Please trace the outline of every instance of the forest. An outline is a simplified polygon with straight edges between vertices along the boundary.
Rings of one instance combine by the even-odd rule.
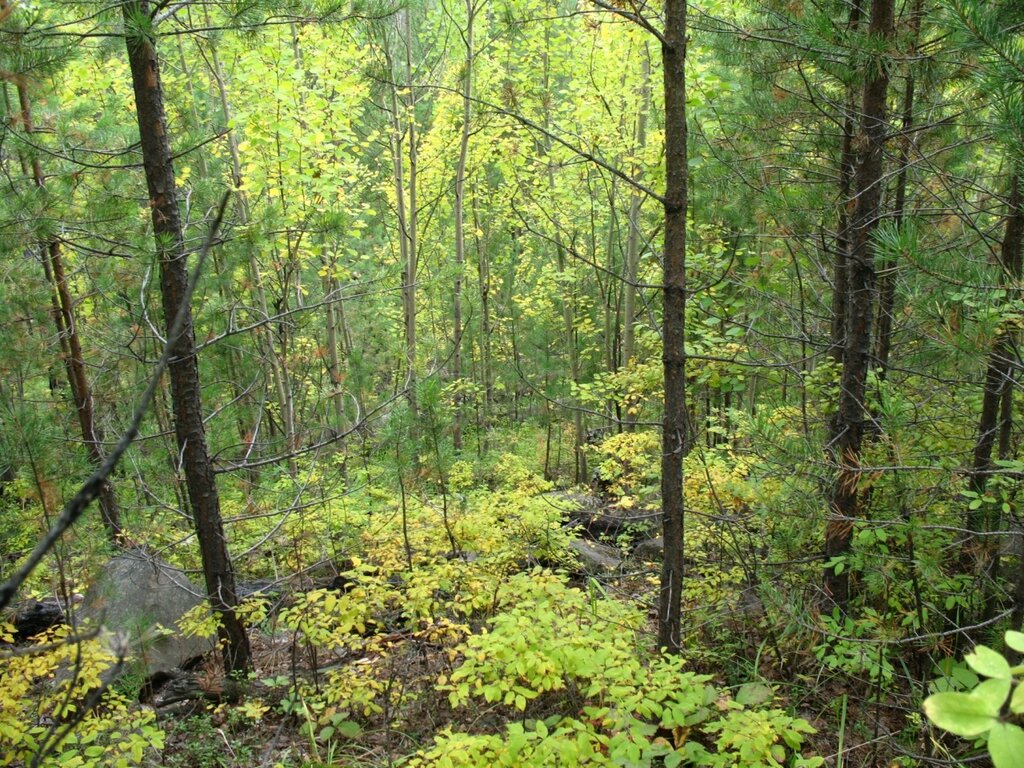
[[[0,0],[0,766],[210,768],[649,766],[773,767],[1024,765],[1024,382],[1024,6],[1015,0],[552,0]]]

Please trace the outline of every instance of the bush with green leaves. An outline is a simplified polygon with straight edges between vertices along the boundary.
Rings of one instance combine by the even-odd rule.
[[[946,731],[978,744],[986,743],[994,768],[1014,768],[1021,764],[1021,757],[1024,753],[1024,728],[1017,724],[1024,721],[1024,664],[1012,665],[1003,654],[983,645],[979,645],[964,658],[971,670],[983,678],[969,690],[948,690],[948,684],[924,701],[924,712],[933,724]],[[1006,646],[1019,654],[1024,654],[1024,632],[1008,631],[1004,634]]]
[[[434,744],[411,759],[410,766],[461,766],[650,765],[661,759],[666,766],[691,765],[767,767],[822,765],[821,758],[800,755],[806,735],[815,732],[810,724],[779,709],[762,708],[772,699],[771,689],[759,684],[743,687],[735,697],[712,683],[712,677],[685,671],[682,657],[648,654],[645,616],[635,607],[607,597],[596,585],[588,591],[570,586],[563,576],[538,570],[510,578],[498,593],[498,609],[485,631],[471,636],[456,650],[462,662],[438,682],[456,713],[470,707],[490,706],[506,725],[498,734],[461,733],[451,728],[436,737]]]

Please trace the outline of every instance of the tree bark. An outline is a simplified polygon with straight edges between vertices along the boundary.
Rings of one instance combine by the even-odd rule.
[[[835,560],[850,552],[853,524],[861,514],[861,499],[858,487],[860,455],[868,416],[864,403],[870,362],[876,279],[872,233],[878,224],[883,182],[883,151],[886,135],[886,101],[890,79],[885,60],[869,61],[863,94],[860,126],[853,146],[858,147],[848,260],[845,341],[842,350],[842,369],[838,408],[827,447],[839,469],[829,496],[829,516],[826,524],[824,589],[827,596],[844,610],[850,599],[849,570]],[[877,48],[882,51],[893,33],[894,0],[872,0],[869,36],[877,41]]]
[[[664,550],[660,587],[658,644],[672,654],[681,649],[681,596],[684,572],[684,531],[683,458],[690,448],[691,437],[686,404],[685,333],[686,285],[686,230],[688,195],[686,89],[685,67],[686,51],[686,0],[665,0],[662,52],[665,105],[665,138],[666,176],[663,281],[663,358],[664,400],[661,471],[662,515]]]
[[[227,548],[213,466],[207,449],[193,321],[190,309],[185,307],[183,330],[176,340],[171,338],[173,355],[169,368],[176,440],[183,463],[187,488],[203,562],[203,567],[210,604],[220,619],[219,635],[223,646],[225,671],[230,672],[250,669],[251,665],[248,638],[233,608],[237,605],[234,574]],[[148,0],[138,0],[122,5],[128,58],[131,70],[143,159],[160,273],[160,286],[165,323],[169,334],[186,293],[188,278],[183,229],[179,213],[160,73]]]
[[[922,9],[922,0],[915,0],[910,17],[911,61],[907,66],[907,77],[904,90],[902,118],[902,132],[899,154],[899,169],[896,182],[895,197],[892,216],[896,226],[903,228],[906,216],[906,194],[912,131],[914,120],[915,80],[912,58],[916,55]],[[890,257],[882,265],[879,278],[880,283],[877,340],[876,346],[877,374],[881,381],[886,377],[892,342],[897,263],[894,257]]]
[[[493,399],[493,389],[491,353],[490,265],[487,252],[479,234],[474,235],[477,257],[477,266],[481,311],[480,334],[480,363],[483,391],[480,403],[480,416],[478,424],[478,431],[482,436],[478,442],[480,456],[488,451],[488,436],[490,429],[490,416]],[[478,194],[474,184],[473,193],[473,211],[474,229],[476,233],[482,232],[478,206]]]
[[[398,13],[403,55],[403,74],[407,96],[401,102],[406,114],[406,122],[404,132],[407,136],[409,165],[408,186],[408,207],[404,217],[400,217],[403,241],[407,244],[404,261],[403,303],[407,372],[408,400],[413,418],[417,417],[416,380],[417,337],[416,327],[417,311],[418,229],[417,188],[418,166],[418,153],[416,129],[416,98],[412,83],[412,34],[410,10],[404,7]],[[399,188],[399,207],[405,209],[403,201],[402,168],[403,160],[399,138],[399,150],[396,155],[396,183]],[[400,119],[396,112],[396,120],[401,131]]]
[[[835,362],[841,363],[846,340],[846,325],[848,317],[847,303],[849,299],[848,276],[849,269],[848,258],[850,247],[850,213],[851,193],[855,172],[856,156],[854,150],[855,115],[857,111],[855,91],[850,87],[843,124],[839,174],[839,198],[840,202],[835,249],[832,307],[832,321],[830,347],[830,355]],[[859,28],[862,12],[862,0],[854,0],[849,12],[848,29],[852,32]]]
[[[1012,414],[1013,381],[1016,352],[1015,334],[1013,327],[1003,327],[999,331],[990,355],[986,371],[981,413],[968,486],[976,496],[977,507],[967,511],[965,526],[969,532],[962,545],[962,564],[969,570],[988,577],[983,583],[981,621],[994,615],[996,604],[992,581],[996,578],[999,564],[999,538],[994,536],[977,537],[970,534],[994,532],[1000,528],[1000,512],[977,499],[984,494],[994,465],[992,455],[998,435],[1000,446],[1000,456],[1005,456],[1009,448],[1009,420]],[[1003,272],[1001,282],[1019,283],[1022,272],[1022,242],[1024,238],[1024,201],[1021,190],[1020,173],[1016,172],[1012,178],[1003,238],[1000,251],[1000,264]],[[1024,589],[1024,584],[1018,579],[1017,590]],[[1016,605],[1014,611],[1021,612],[1024,606]]]
[[[884,60],[869,61],[861,109],[861,123],[854,145],[860,147],[854,183],[853,217],[850,226],[850,251],[848,257],[845,343],[843,347],[843,372],[840,381],[839,409],[826,447],[840,469],[828,498],[828,519],[825,525],[825,558],[824,589],[827,596],[844,610],[850,599],[850,571],[832,561],[849,553],[853,535],[853,523],[861,513],[858,486],[861,445],[868,416],[864,403],[871,349],[871,323],[874,312],[874,250],[870,234],[878,224],[883,182],[883,152],[886,136],[886,97],[889,91],[889,73]],[[870,37],[880,41],[879,48],[893,36],[893,0],[871,0]]]
[[[1014,356],[1012,329],[1002,328],[999,333],[990,354],[986,372],[981,414],[979,420],[978,436],[975,445],[971,470],[968,483],[970,489],[979,495],[984,493],[992,467],[992,451],[1000,430],[1000,407],[1008,386],[1012,386],[1011,374]],[[1012,281],[1019,281],[1022,275],[1022,258],[1021,249],[1024,238],[1024,199],[1021,188],[1020,174],[1016,173],[1012,179],[1003,239],[1000,251],[1000,261],[1005,277]],[[967,529],[977,532],[981,529],[981,518],[978,510],[968,514]]]

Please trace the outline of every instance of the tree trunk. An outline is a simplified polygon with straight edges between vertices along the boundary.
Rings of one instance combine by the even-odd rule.
[[[899,165],[892,216],[896,226],[902,228],[906,217],[906,194],[912,131],[914,119],[915,79],[912,59],[916,54],[923,0],[915,0],[909,21],[911,45],[903,102],[902,121],[902,132],[899,156]],[[892,341],[897,264],[894,257],[890,257],[883,263],[879,277],[880,284],[876,352],[878,378],[882,381],[886,377]]]
[[[95,468],[103,463],[102,437],[95,423],[92,392],[85,369],[84,357],[75,319],[74,306],[64,268],[60,243],[52,238],[41,255],[46,277],[51,289],[52,314],[57,335],[60,342],[67,376],[89,462]],[[113,484],[107,478],[101,485],[98,498],[101,517],[109,538],[115,546],[120,546],[121,522],[119,506]],[[23,80],[17,84],[23,130],[29,136],[35,131],[27,88]],[[46,185],[40,162],[37,156],[31,162],[34,184],[43,190]]]
[[[630,201],[623,292],[623,313],[621,362],[624,367],[629,366],[635,357],[635,337],[634,326],[636,315],[637,277],[639,269],[640,239],[640,213],[642,193],[633,187],[630,194]],[[643,84],[640,92],[633,149],[634,159],[631,171],[631,177],[638,182],[642,172],[638,156],[646,147],[646,132],[647,112],[650,95],[650,54],[646,43],[643,50]],[[636,417],[627,406],[626,421],[629,431],[635,428]]]
[[[1009,450],[1009,421],[1012,411],[1014,361],[1016,356],[1014,328],[1002,327],[999,332],[988,360],[978,432],[968,486],[978,498],[985,493],[989,477],[994,468],[992,453],[998,435],[1001,457]],[[1022,242],[1024,238],[1024,200],[1021,192],[1020,173],[1016,172],[1012,178],[1004,234],[1000,252],[1001,282],[1019,283],[1022,272]],[[963,543],[962,560],[965,566],[977,574],[987,576],[982,588],[982,622],[992,617],[996,607],[993,581],[998,574],[1000,537],[990,536],[975,537],[969,534]],[[989,533],[1000,529],[1000,511],[976,498],[977,508],[968,508],[965,526],[971,533]],[[1018,605],[1015,610],[1019,612],[1024,609]],[[1019,582],[1018,589],[1024,588]]]
[[[844,610],[850,599],[849,570],[833,560],[849,554],[854,521],[860,516],[859,462],[868,413],[865,407],[865,394],[872,347],[871,342],[875,300],[875,280],[874,249],[871,237],[878,222],[883,182],[883,151],[886,134],[886,100],[889,83],[888,69],[883,61],[869,61],[863,95],[861,124],[853,144],[858,154],[854,184],[853,214],[850,226],[850,248],[848,256],[846,316],[839,401],[827,447],[839,469],[829,496],[829,516],[826,524],[824,589],[827,596]],[[884,50],[893,33],[893,0],[872,0],[869,33],[878,50]]]
[[[855,116],[857,112],[856,96],[852,86],[849,91],[843,125],[839,174],[839,199],[840,203],[835,246],[830,354],[834,362],[841,363],[846,340],[846,325],[848,317],[847,303],[849,299],[848,277],[849,271],[848,257],[850,248],[850,217],[849,208],[856,161],[854,146]],[[859,27],[862,11],[862,0],[854,0],[850,8],[848,28],[852,33]]]
[[[998,335],[988,361],[977,440],[975,445],[971,472],[968,481],[969,489],[980,495],[985,491],[989,475],[992,469],[992,451],[1000,430],[1000,405],[1008,386],[1012,386],[1011,373],[1014,355],[1012,328],[1002,328]],[[1019,281],[1022,274],[1022,258],[1021,249],[1024,238],[1024,200],[1021,189],[1020,174],[1016,173],[1012,179],[1003,240],[1001,246],[1000,259],[1004,280]],[[976,532],[982,530],[980,510],[969,512],[966,524],[968,529]]]
[[[491,355],[490,265],[487,252],[479,234],[475,234],[479,289],[481,306],[480,341],[481,378],[483,387],[478,430],[482,435],[482,441],[478,441],[480,455],[486,453],[489,447],[488,438],[490,427],[490,415],[493,398],[493,389]],[[478,206],[478,195],[474,184],[473,195],[473,209],[474,229],[476,233],[482,232]]]
[[[233,411],[240,444],[249,443],[250,425],[246,417],[244,404],[251,399],[243,382],[240,350],[234,345],[228,344],[220,352],[224,358],[232,392]],[[184,35],[177,38],[177,49],[181,71],[188,85],[188,92],[191,105],[192,128],[199,131],[204,125],[204,120],[199,109],[200,98],[196,91],[197,78],[185,51]],[[218,280],[217,285],[218,294],[225,307],[232,307],[233,302],[230,289],[224,280]],[[216,275],[230,275],[218,248],[211,255]],[[198,152],[196,161],[197,168],[203,179],[209,178],[211,174],[205,152]],[[216,49],[211,41],[210,47],[216,61]],[[229,125],[228,117],[224,117],[224,124]],[[228,310],[228,317],[233,316],[233,310]],[[209,28],[209,13],[206,19]]]
[[[280,411],[286,423],[285,431],[294,430],[294,423],[287,417],[293,412],[287,369],[274,344],[274,334],[268,329],[256,330],[257,345],[270,369],[271,378]],[[238,131],[230,130],[226,136],[231,161],[232,181],[235,187],[235,211],[241,226],[248,227],[251,217],[247,193],[241,188],[243,183],[241,157],[239,149]],[[226,81],[216,45],[211,38],[209,42],[210,55],[209,65],[214,81],[225,125],[230,125],[233,117]],[[269,305],[257,255],[257,248],[247,247],[249,273],[251,280],[253,297],[261,320],[270,321]],[[250,447],[256,443],[257,419],[248,442]],[[289,466],[294,476],[296,469],[294,461],[290,459]],[[207,27],[211,25],[207,17]],[[287,436],[290,444],[290,431]]]
[[[234,609],[237,603],[234,574],[228,554],[213,466],[208,452],[204,427],[194,329],[190,307],[182,305],[187,290],[188,278],[183,230],[178,207],[173,166],[159,67],[147,1],[125,2],[122,7],[128,56],[132,76],[140,138],[160,274],[160,285],[165,325],[169,333],[179,312],[183,313],[184,323],[181,334],[175,339],[168,338],[173,354],[169,369],[176,436],[201,553],[209,600],[220,621],[219,635],[224,647],[224,667],[227,672],[250,669],[251,665],[248,639]]]
[[[455,275],[453,305],[454,345],[452,366],[453,382],[456,386],[455,407],[453,430],[453,446],[456,451],[462,450],[462,435],[464,418],[463,407],[464,396],[460,388],[463,373],[462,354],[463,321],[462,316],[462,286],[464,274],[465,255],[464,208],[466,166],[469,142],[472,99],[472,69],[474,61],[473,36],[476,8],[473,0],[466,0],[465,4],[467,16],[464,38],[466,49],[463,79],[463,119],[460,137],[459,154],[455,177],[455,197],[453,214],[455,227]]]
[[[328,372],[330,379],[330,396],[332,415],[328,419],[334,423],[330,429],[335,436],[345,432],[347,423],[344,405],[343,378],[340,350],[341,342],[339,337],[340,319],[340,307],[335,302],[335,296],[340,296],[341,290],[337,277],[333,274],[334,266],[334,258],[324,264],[327,272],[323,279],[325,306],[326,339],[328,350]]]
[[[581,379],[581,366],[575,322],[576,301],[575,288],[563,296],[561,302],[565,350],[569,359],[570,377],[574,386],[578,387]],[[583,410],[577,406],[572,413],[574,429],[574,483],[579,484],[589,481],[586,452],[586,430]],[[551,110],[551,99],[544,99],[543,123],[547,138],[543,143],[547,173],[548,187],[553,196],[557,189],[552,154],[553,142],[549,139],[552,131]],[[553,239],[558,273],[565,275],[568,267],[560,222],[552,215],[554,226]],[[543,86],[545,94],[551,95],[551,83],[548,51],[550,47],[550,34],[545,31],[545,50],[543,56]]]
[[[410,10],[404,7],[398,13],[403,52],[404,79],[407,96],[402,106],[406,113],[405,135],[407,133],[409,167],[408,184],[408,207],[404,222],[403,237],[406,243],[405,266],[405,278],[403,284],[403,299],[407,372],[408,400],[414,421],[417,414],[416,387],[417,336],[416,329],[417,310],[418,226],[417,192],[418,154],[416,127],[416,98],[412,83],[412,36]],[[403,160],[400,150],[396,157],[397,173],[401,174]],[[395,180],[401,187],[401,177]]]
[[[673,654],[681,649],[681,598],[684,562],[684,530],[683,459],[690,446],[691,438],[686,405],[685,333],[686,283],[686,233],[688,192],[686,98],[685,60],[686,56],[686,0],[665,0],[662,50],[665,104],[665,148],[666,170],[664,256],[663,271],[663,354],[664,400],[661,471],[662,515],[664,550],[660,589],[658,644]]]

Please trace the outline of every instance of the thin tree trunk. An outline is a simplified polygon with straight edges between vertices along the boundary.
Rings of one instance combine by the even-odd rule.
[[[855,116],[858,112],[856,94],[852,86],[849,91],[843,125],[839,173],[839,199],[840,203],[835,248],[830,354],[835,362],[841,363],[846,340],[846,324],[848,317],[847,303],[849,299],[848,277],[849,269],[848,258],[850,247],[850,215],[849,208],[855,171],[856,155],[854,146]],[[862,0],[853,0],[849,13],[848,29],[854,33],[859,26],[862,14]]]
[[[601,293],[603,312],[603,339],[604,369],[610,373],[618,370],[620,366],[619,356],[621,348],[620,330],[621,290],[610,278],[602,286],[601,271],[595,262],[595,276],[601,288]],[[617,198],[618,178],[611,178],[607,198],[607,207],[608,213],[604,248],[606,260],[604,271],[608,276],[624,272],[624,266],[619,268],[617,254],[619,247],[619,230]],[[616,418],[618,409],[616,399],[612,396],[607,403],[607,412],[611,417]],[[617,166],[621,158],[616,158]]]
[[[686,0],[665,0],[662,50],[665,105],[665,145],[666,173],[663,281],[663,344],[664,400],[661,471],[662,515],[664,550],[660,587],[658,645],[676,654],[681,650],[681,599],[684,571],[684,531],[683,460],[690,447],[691,438],[686,399],[685,309],[686,305],[686,226],[688,199],[687,141],[685,64],[686,54]]]
[[[997,454],[1000,460],[1009,460],[1013,452],[1012,440],[1013,422],[1014,396],[1016,385],[1014,373],[1017,355],[1016,351],[1013,357],[1014,361],[1008,374],[1000,404],[1000,419],[999,440],[997,450]],[[1012,346],[1016,348],[1016,337]]]
[[[233,398],[236,427],[241,444],[247,443],[250,429],[243,404],[247,400],[247,395],[240,372],[242,368],[239,351],[235,345],[224,345],[223,351]],[[199,98],[196,92],[196,77],[186,55],[183,36],[178,36],[177,49],[181,69],[189,88],[193,125],[197,129],[202,127],[203,121],[198,108]],[[197,167],[203,179],[209,178],[210,172],[205,152],[198,152],[197,157]],[[221,280],[217,284],[218,294],[225,307],[231,306],[230,292],[225,285],[225,281]],[[214,267],[218,275],[228,274],[218,248],[212,254]],[[228,116],[224,115],[225,125],[228,125]],[[210,26],[208,12],[206,26]],[[210,50],[215,51],[212,41]]]
[[[404,107],[407,112],[406,130],[408,145],[409,173],[408,180],[408,209],[404,234],[407,241],[407,256],[405,264],[405,280],[403,286],[406,356],[408,371],[409,403],[413,418],[417,416],[416,384],[417,333],[416,329],[417,307],[418,234],[417,184],[418,170],[418,153],[416,129],[416,97],[412,82],[412,35],[410,11],[407,7],[399,10],[399,17],[404,55],[404,78],[407,95]],[[400,168],[403,159],[399,156],[398,163]]]
[[[640,212],[642,200],[642,194],[634,188],[630,195],[630,200],[623,293],[622,366],[629,366],[636,357],[634,325],[636,316],[637,277],[639,270],[640,238]],[[633,153],[635,158],[643,151],[646,145],[646,133],[647,111],[650,98],[650,55],[648,47],[645,43],[642,58],[643,78],[639,99]],[[639,160],[634,158],[630,176],[635,180],[639,180],[642,172]],[[626,421],[627,427],[631,432],[635,427],[636,418],[627,407]]]
[[[490,427],[490,416],[493,399],[493,384],[491,370],[491,348],[490,285],[490,266],[487,253],[479,234],[475,235],[479,289],[481,305],[480,340],[481,377],[483,388],[478,429],[483,436],[480,446],[481,455],[488,450],[488,434]],[[478,233],[482,231],[479,213],[477,192],[474,184],[473,195],[473,209],[474,231]]]
[[[476,9],[474,0],[465,0],[467,17],[464,38],[466,50],[463,78],[463,119],[460,137],[459,152],[455,178],[455,197],[453,214],[455,226],[455,276],[453,306],[454,338],[453,364],[453,378],[456,389],[455,413],[453,427],[453,446],[456,451],[462,450],[462,437],[464,417],[463,407],[464,397],[459,385],[463,376],[462,353],[463,322],[462,315],[462,289],[465,260],[464,204],[465,190],[465,176],[469,143],[472,100],[472,69],[474,62],[473,34]]]
[[[60,244],[56,239],[50,239],[42,255],[44,272],[51,289],[52,314],[58,338],[61,344],[65,368],[89,462],[95,468],[103,463],[102,436],[96,425],[93,396],[86,372],[83,352],[75,318],[74,306],[65,272]],[[101,485],[98,498],[102,521],[112,544],[120,546],[121,523],[120,510],[113,484],[107,479]],[[30,136],[35,131],[26,83],[22,81],[17,84],[23,131]],[[35,156],[30,164],[35,185],[41,189],[47,187],[39,158]]]
[[[219,635],[223,645],[225,670],[229,672],[246,670],[252,667],[248,639],[234,609],[237,603],[234,574],[228,553],[213,465],[207,449],[193,320],[190,308],[182,305],[188,282],[184,234],[179,212],[158,59],[152,34],[149,2],[142,0],[122,5],[126,44],[132,76],[138,124],[160,275],[161,296],[166,327],[169,333],[178,313],[183,311],[185,321],[180,336],[174,340],[173,357],[169,368],[176,437],[183,464],[203,565],[209,600],[220,620]]]
[[[997,337],[988,362],[978,432],[968,484],[971,490],[979,494],[984,492],[992,466],[992,450],[1000,429],[1000,403],[1008,386],[1012,386],[1011,371],[1014,355],[1012,331],[1004,327]],[[1021,188],[1020,173],[1015,173],[1012,179],[1003,241],[1001,245],[1000,260],[1005,278],[1015,281],[1020,280],[1022,273],[1022,260],[1021,249],[1024,238],[1024,199]],[[968,515],[967,528],[972,531],[982,530],[980,512],[973,511]]]
[[[416,199],[415,195],[416,169],[415,97],[412,92],[411,51],[411,30],[408,8],[402,8],[397,13],[396,30],[401,48],[402,62],[397,62],[390,42],[385,38],[384,50],[393,83],[389,93],[391,120],[391,146],[394,186],[396,197],[396,215],[399,232],[399,250],[403,273],[402,283],[403,329],[405,353],[407,400],[414,420],[417,412],[416,393],[416,278],[417,272]],[[410,166],[408,183],[405,174],[406,142]],[[405,95],[400,99],[398,91],[405,88]]]
[[[330,384],[330,398],[332,405],[334,425],[331,429],[335,435],[342,434],[346,428],[346,418],[344,404],[344,393],[342,389],[343,378],[341,369],[340,342],[339,338],[340,318],[339,306],[335,304],[335,295],[340,295],[340,287],[333,273],[333,264],[327,264],[327,273],[323,279],[325,303],[325,316]]]
[[[286,368],[275,347],[272,332],[260,330],[255,334],[260,352],[270,368],[271,378],[280,411],[285,422],[286,439],[290,442],[294,424],[290,416],[293,410]],[[249,227],[251,217],[247,193],[242,188],[243,181],[241,158],[237,131],[227,131],[227,142],[231,161],[232,179],[235,189],[234,205],[240,226]],[[218,96],[224,124],[229,125],[233,117],[226,81],[216,45],[211,39],[209,44],[210,56],[210,66]],[[255,247],[246,248],[253,297],[261,320],[268,320],[270,316],[269,306]],[[293,476],[296,471],[294,461],[290,460],[289,465]],[[209,17],[206,26],[210,26]]]
[[[911,45],[909,56],[911,62],[907,66],[907,77],[904,91],[902,117],[902,132],[899,156],[899,171],[897,176],[894,205],[892,216],[896,227],[903,228],[906,216],[906,195],[912,132],[914,120],[915,79],[912,60],[916,54],[923,0],[915,0],[909,21]],[[876,347],[877,375],[881,381],[886,377],[892,341],[897,262],[891,255],[881,266],[879,277],[880,282],[877,339]]]
[[[827,596],[844,610],[850,599],[849,570],[837,560],[850,552],[854,521],[861,515],[859,485],[859,462],[868,413],[865,407],[865,394],[872,347],[871,342],[875,300],[875,278],[874,249],[871,236],[878,223],[883,181],[883,151],[886,134],[886,101],[889,83],[888,69],[883,61],[870,61],[868,67],[861,110],[862,120],[854,144],[859,154],[854,181],[853,215],[850,225],[850,249],[848,255],[846,317],[838,409],[829,438],[828,448],[839,470],[829,496],[829,516],[826,524],[824,589]],[[893,33],[893,0],[872,0],[869,34],[883,50]]]
[[[562,296],[563,335],[566,352],[569,358],[571,380],[576,387],[580,384],[581,369],[574,315],[575,307],[574,291]],[[585,449],[586,444],[584,414],[582,408],[573,408],[574,440],[574,484],[586,483],[588,473]],[[558,272],[564,275],[567,269],[566,253],[559,224],[555,219],[553,238]],[[556,187],[554,168],[551,155],[553,145],[550,138],[544,142],[549,190],[554,194]],[[548,50],[550,39],[546,31],[545,42],[543,80],[544,92],[550,96],[551,88]],[[544,126],[549,137],[552,127],[550,110],[551,99],[544,99]]]
[[[1013,327],[1003,327],[999,332],[988,361],[978,432],[968,487],[978,497],[984,495],[993,466],[992,453],[998,436],[1001,457],[1009,452],[1009,421],[1012,414],[1013,376],[1016,353]],[[1002,281],[1019,282],[1022,274],[1022,242],[1024,238],[1024,202],[1019,171],[1012,176],[1003,241],[1001,245],[1000,262],[1003,272]],[[963,561],[976,573],[988,576],[983,585],[983,604],[980,620],[985,621],[994,615],[996,607],[996,594],[993,588],[999,565],[999,538],[994,536],[968,537],[963,544]],[[968,508],[965,527],[973,533],[989,533],[1000,529],[1000,511],[981,502],[975,509]]]

